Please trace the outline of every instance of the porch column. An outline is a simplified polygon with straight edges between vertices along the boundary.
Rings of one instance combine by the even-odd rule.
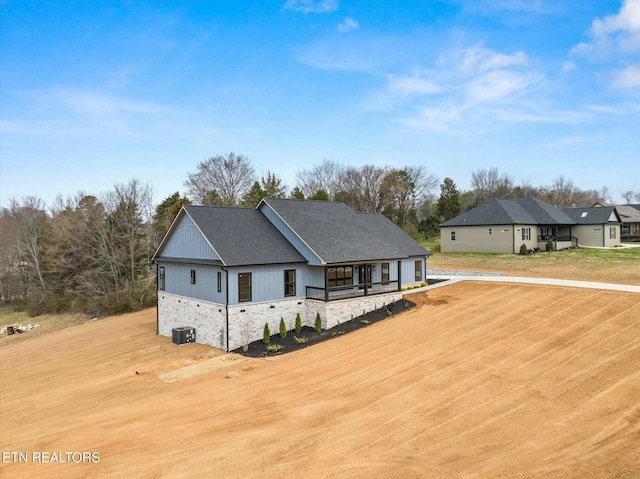
[[[397,265],[398,286],[398,291],[401,291],[402,286],[401,279],[401,260],[398,260]]]
[[[325,302],[328,302],[329,300],[328,278],[328,269],[326,265],[324,268],[324,282]]]
[[[368,294],[368,267],[370,267],[366,264],[364,264],[360,267],[362,268],[362,273],[361,277],[364,278],[364,295],[367,296]]]

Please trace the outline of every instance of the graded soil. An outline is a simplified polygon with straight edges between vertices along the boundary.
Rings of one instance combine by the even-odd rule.
[[[490,477],[627,478],[640,477],[640,294],[538,285],[484,283],[479,281],[458,283],[406,297],[417,306],[367,327],[308,348],[271,358],[247,358],[197,344],[175,346],[169,338],[156,336],[156,309],[98,320],[21,342],[0,341],[0,449],[4,452],[23,452],[28,461],[13,460],[4,454],[0,467],[1,478],[203,477],[214,478],[254,478]],[[54,463],[31,461],[33,452],[97,452],[100,461]]]

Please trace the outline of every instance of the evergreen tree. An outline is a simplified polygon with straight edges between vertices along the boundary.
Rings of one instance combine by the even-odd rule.
[[[285,338],[287,334],[286,324],[285,323],[283,318],[282,316],[280,321],[279,328],[279,333],[282,338]]]
[[[442,221],[446,221],[461,214],[461,208],[460,195],[453,180],[449,178],[446,178],[441,186],[441,195],[436,206],[436,214],[440,217]]]

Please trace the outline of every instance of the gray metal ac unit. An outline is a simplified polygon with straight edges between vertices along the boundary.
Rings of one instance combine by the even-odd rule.
[[[196,342],[196,333],[195,328],[188,326],[182,326],[184,327],[172,328],[172,340],[174,344],[181,345]]]

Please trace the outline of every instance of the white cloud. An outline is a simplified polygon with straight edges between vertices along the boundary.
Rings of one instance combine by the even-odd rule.
[[[561,148],[575,145],[588,143],[593,141],[596,139],[593,137],[586,137],[583,136],[579,137],[569,137],[558,140],[541,145],[544,148],[552,149],[557,148]]]
[[[496,52],[492,50],[479,47],[474,47],[469,49],[465,52],[464,57],[460,66],[461,71],[469,73],[480,72],[512,66],[520,66],[527,65],[528,61],[527,55],[522,50],[511,55]]]
[[[338,8],[338,0],[287,0],[283,8],[304,13],[328,13],[334,11]]]
[[[565,75],[576,69],[576,65],[574,62],[570,61],[565,61],[562,66],[561,68],[561,72],[564,76]]]
[[[633,65],[619,71],[614,72],[614,77],[612,82],[612,86],[616,88],[627,89],[640,87],[640,65]]]
[[[347,17],[346,17],[342,23],[338,25],[338,29],[341,33],[345,33],[359,28],[359,22],[351,18]]]
[[[590,34],[593,39],[589,42],[582,42],[576,45],[571,49],[570,53],[580,55],[595,55],[597,59],[606,60],[610,59],[613,54],[630,54],[640,50],[640,0],[625,0],[618,14],[608,16],[602,19],[597,18],[593,20]]]
[[[479,78],[472,81],[467,84],[466,89],[468,99],[473,103],[492,103],[499,102],[508,97],[511,97],[517,94],[523,94],[529,86],[542,81],[542,76],[534,74],[528,75],[502,70],[497,70],[485,74]]]
[[[615,15],[608,16],[603,19],[595,19],[592,24],[592,31],[595,36],[601,36],[621,31],[640,32],[640,2],[637,1],[625,0],[619,13]]]
[[[400,76],[388,75],[389,83],[389,89],[396,92],[406,95],[421,94],[429,94],[436,93],[442,90],[442,88],[433,82],[417,76]]]

